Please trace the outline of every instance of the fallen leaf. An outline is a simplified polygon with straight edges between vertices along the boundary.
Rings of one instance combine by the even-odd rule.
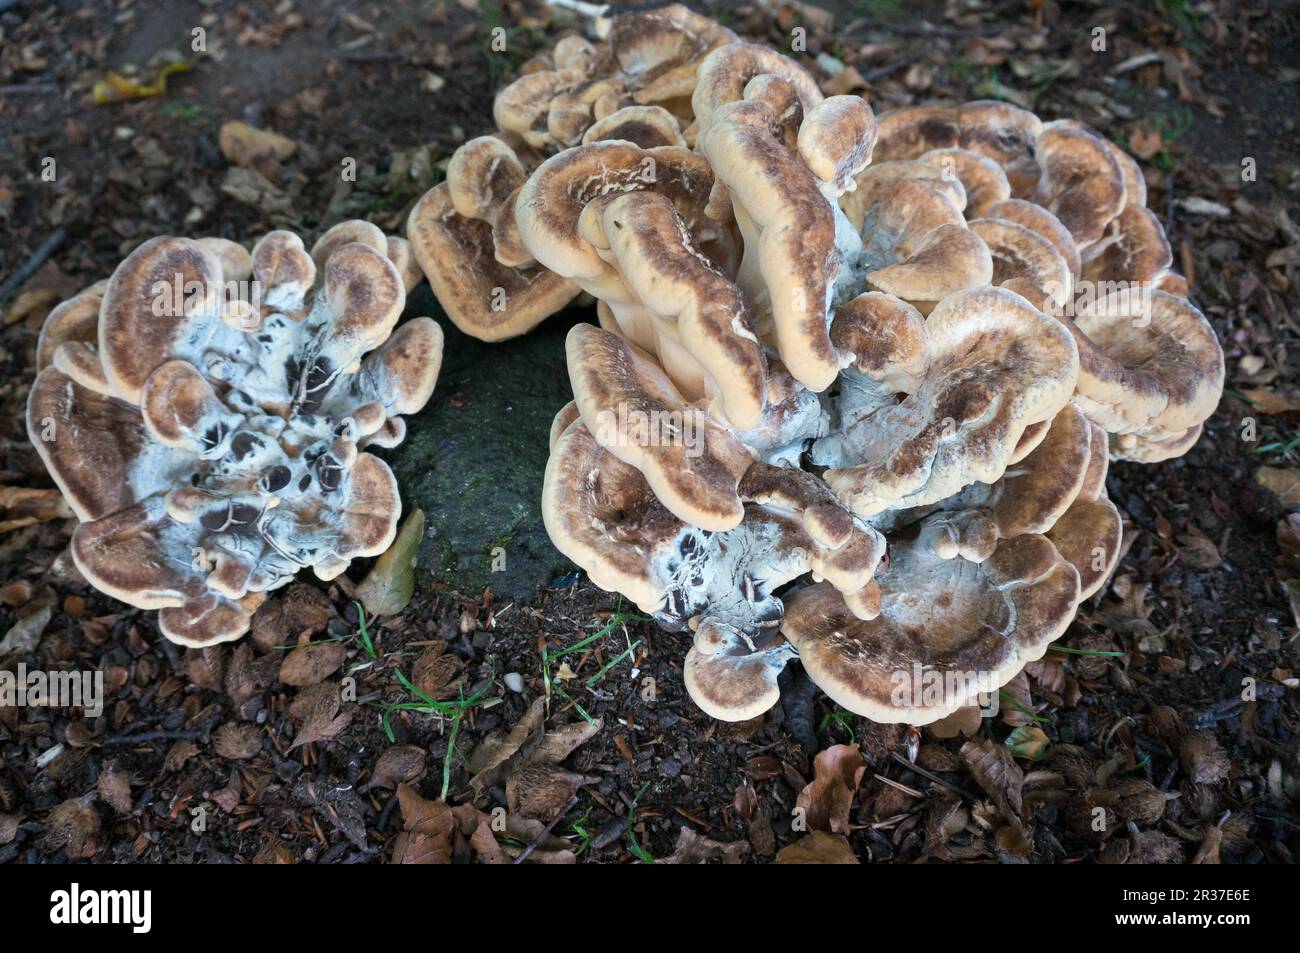
[[[1005,747],[986,739],[966,742],[959,752],[979,786],[997,805],[1003,816],[1012,821],[1019,823],[1023,806],[1022,797],[1023,773]]]
[[[69,518],[72,514],[60,491],[56,489],[42,489],[8,486],[0,486],[0,533],[46,521]]]
[[[1242,394],[1250,400],[1253,410],[1270,415],[1279,415],[1300,412],[1300,391],[1294,390],[1280,393],[1265,388],[1243,389]]]
[[[272,131],[259,129],[241,121],[229,121],[222,124],[218,136],[218,145],[223,156],[229,161],[240,167],[256,170],[263,175],[274,175],[276,166],[294,154],[298,146],[293,140]]]
[[[1025,758],[1036,762],[1042,760],[1049,745],[1049,739],[1045,732],[1036,725],[1022,725],[1011,732],[1004,743],[1013,756]]]
[[[424,799],[408,784],[399,784],[397,792],[404,828],[395,840],[392,864],[449,864],[451,860],[451,836],[455,821],[451,809],[443,802]]]
[[[849,845],[846,837],[821,831],[813,831],[798,841],[782,849],[772,863],[779,864],[860,864]]]
[[[741,841],[725,843],[715,841],[697,833],[689,827],[683,827],[679,831],[673,854],[656,862],[663,864],[705,864],[715,860],[725,864],[742,864],[749,851],[749,845]]]
[[[301,724],[298,733],[290,746],[291,750],[306,744],[333,740],[351,723],[352,711],[340,714],[341,702],[340,686],[336,683],[327,681],[310,687],[301,692],[290,706],[288,713],[290,719]]]
[[[1269,467],[1259,468],[1256,474],[1256,481],[1271,492],[1289,509],[1300,509],[1300,469]]]
[[[463,662],[456,656],[446,652],[446,643],[439,641],[424,651],[417,659],[412,668],[411,679],[416,688],[431,698],[442,700],[456,695],[456,677],[463,667]]]
[[[1158,129],[1149,129],[1138,127],[1131,132],[1129,139],[1129,150],[1140,159],[1147,161],[1151,159],[1164,148],[1164,142],[1162,134]]]
[[[370,784],[371,787],[394,788],[403,783],[416,783],[426,774],[426,751],[417,745],[405,744],[391,747],[381,755],[376,763]]]
[[[397,615],[408,605],[414,592],[416,566],[418,561],[419,545],[424,533],[425,519],[423,511],[417,508],[404,521],[394,542],[376,561],[373,567],[356,589],[356,596],[371,616]]]
[[[318,684],[338,669],[345,661],[347,649],[342,642],[328,642],[300,646],[290,651],[284,659],[277,680],[284,684],[297,687],[304,687]]]
[[[849,815],[853,800],[867,766],[857,746],[840,744],[832,746],[818,753],[814,761],[813,780],[802,789],[797,798],[796,807],[802,810],[809,830],[848,834],[851,830]]]
[[[92,89],[93,100],[97,104],[110,104],[128,100],[160,96],[166,92],[168,77],[173,74],[187,72],[193,67],[188,62],[178,61],[164,65],[153,83],[143,84],[112,71],[107,72],[106,79],[95,83]]]
[[[967,706],[958,709],[952,713],[926,726],[926,730],[936,738],[945,739],[961,736],[970,737],[978,732],[983,722],[983,711],[977,706]]]

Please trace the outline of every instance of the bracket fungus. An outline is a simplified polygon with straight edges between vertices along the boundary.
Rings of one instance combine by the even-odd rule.
[[[431,396],[441,361],[443,334],[432,318],[416,318],[397,326],[412,275],[405,245],[365,222],[345,222],[326,232],[310,251],[290,231],[270,231],[249,251],[229,240],[161,237],[148,240],[122,261],[109,278],[53,310],[39,338],[37,375],[27,405],[28,435],[80,522],[73,535],[71,554],[85,577],[100,590],[139,608],[158,608],[162,634],[178,644],[197,647],[239,638],[267,592],[285,584],[304,566],[328,580],[344,570],[352,558],[381,554],[394,539],[401,507],[395,479],[385,463],[365,448],[394,446],[405,437],[404,415],[419,411]]]
[[[737,40],[729,30],[681,5],[673,5],[651,10],[626,12],[600,22],[605,35],[595,44],[579,36],[562,37],[551,53],[532,62],[523,74],[496,95],[493,113],[499,132],[471,140],[455,151],[448,165],[446,180],[426,193],[408,216],[407,231],[413,254],[451,320],[462,332],[488,342],[521,335],[569,303],[580,292],[578,283],[554,273],[521,244],[516,226],[516,205],[524,179],[549,156],[571,147],[605,141],[625,142],[647,149],[688,146],[695,134],[691,103],[699,65],[708,52]]]
[[[797,63],[761,46],[737,42],[712,48],[695,69],[689,153],[674,141],[575,141],[532,169],[514,204],[518,240],[537,262],[596,298],[600,326],[577,325],[566,341],[574,401],[556,416],[542,504],[550,538],[600,586],[623,593],[663,624],[693,633],[682,675],[691,697],[715,718],[746,720],[776,704],[778,674],[792,657],[841,705],[877,721],[928,724],[994,691],[1043,654],[1115,568],[1123,524],[1104,487],[1109,459],[1157,461],[1187,451],[1216,405],[1223,382],[1222,353],[1209,325],[1188,300],[1136,162],[1081,122],[1048,122],[1005,102],[916,107],[876,116],[861,98],[824,95]]]

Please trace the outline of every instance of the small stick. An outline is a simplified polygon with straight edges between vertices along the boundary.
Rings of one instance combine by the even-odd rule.
[[[515,859],[514,864],[522,864],[544,838],[548,836],[559,822],[577,802],[578,796],[573,794],[555,818],[541,831],[534,838],[520,854]]]
[[[51,94],[61,91],[58,85],[50,83],[41,83],[39,84],[18,84],[0,85],[0,96],[7,95],[34,94]]]
[[[102,742],[103,747],[125,746],[156,741],[173,740],[192,740],[201,737],[202,731],[171,731],[161,730],[129,735],[120,735],[111,737]]]
[[[28,280],[62,244],[67,235],[65,228],[59,227],[38,248],[0,287],[0,305],[4,304],[24,282]]]

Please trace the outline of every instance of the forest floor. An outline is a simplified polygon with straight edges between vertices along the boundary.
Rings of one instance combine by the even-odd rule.
[[[793,53],[835,92],[862,92],[877,112],[912,103],[1002,97],[1051,118],[1080,117],[1136,154],[1194,300],[1215,326],[1227,356],[1228,392],[1188,456],[1156,466],[1113,465],[1108,491],[1127,519],[1122,563],[1052,652],[1009,686],[1000,717],[982,720],[971,738],[873,724],[842,712],[795,673],[782,705],[752,723],[719,724],[692,705],[680,682],[688,636],[664,632],[582,579],[521,604],[425,586],[403,614],[362,625],[352,591],[365,565],[326,585],[305,578],[269,600],[244,641],[203,651],[181,650],[159,637],[154,614],[115,603],[84,583],[66,552],[73,522],[0,509],[0,667],[102,670],[109,695],[103,717],[41,707],[0,707],[0,862],[359,862],[527,859],[552,862],[769,861],[784,847],[869,862],[1292,861],[1300,854],[1300,721],[1295,654],[1300,588],[1300,499],[1300,103],[1300,16],[1293,7],[1170,0],[1156,3],[939,3],[695,5],[743,34],[787,48],[803,26],[807,50]],[[22,424],[38,329],[52,305],[108,273],[139,242],[158,233],[250,239],[278,226],[312,237],[342,219],[365,216],[392,233],[462,140],[490,130],[492,94],[529,56],[578,24],[535,3],[282,0],[278,3],[96,0],[81,4],[0,2],[0,490],[51,487]],[[260,172],[231,165],[218,147],[218,128],[232,118],[277,131],[298,144],[291,157]],[[157,96],[101,106],[91,92],[111,71],[150,84],[166,62],[186,62]],[[795,805],[835,835],[804,838]],[[507,830],[485,840],[483,818],[504,817]],[[23,267],[46,242],[52,250],[29,276]],[[491,51],[495,27],[506,29],[507,51]],[[355,182],[338,174],[353,159]]]

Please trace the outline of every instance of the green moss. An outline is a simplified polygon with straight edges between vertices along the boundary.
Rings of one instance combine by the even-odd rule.
[[[540,500],[551,423],[556,413],[570,398],[563,342],[569,326],[588,315],[577,310],[553,317],[525,337],[488,345],[458,333],[442,315],[425,285],[413,292],[407,314],[434,314],[448,337],[437,391],[423,412],[408,420],[407,440],[386,455],[397,477],[405,505],[423,508],[428,522],[420,558],[421,576],[473,595],[488,585],[499,595],[523,599],[573,568],[549,543],[541,517]],[[493,549],[505,549],[505,571],[492,572]]]

